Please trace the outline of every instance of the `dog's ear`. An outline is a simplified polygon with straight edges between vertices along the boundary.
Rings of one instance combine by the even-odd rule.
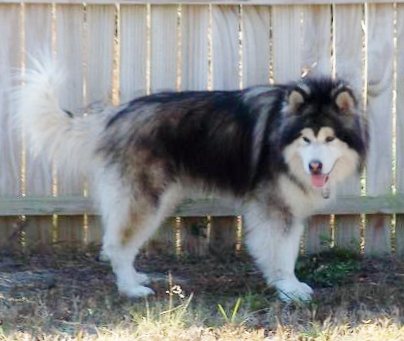
[[[356,108],[357,104],[356,100],[352,92],[349,88],[345,88],[340,91],[340,93],[339,91],[335,97],[335,103],[341,112],[350,112],[354,109]]]
[[[288,96],[289,112],[295,114],[299,113],[299,109],[304,102],[305,101],[304,97],[301,92],[295,89],[291,91]]]

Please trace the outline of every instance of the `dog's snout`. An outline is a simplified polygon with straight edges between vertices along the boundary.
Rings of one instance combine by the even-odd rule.
[[[322,170],[323,166],[322,162],[317,160],[314,160],[309,163],[309,169],[312,174],[320,174]]]

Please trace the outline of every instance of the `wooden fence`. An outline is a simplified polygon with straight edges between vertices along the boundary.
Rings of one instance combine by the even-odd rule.
[[[367,4],[357,1],[335,0],[333,5],[326,1],[259,0],[253,1],[166,1],[89,1],[85,4],[75,1],[61,0],[51,4],[35,1],[24,3],[9,0],[0,2],[0,165],[0,247],[5,248],[31,248],[43,251],[53,250],[53,246],[86,244],[100,241],[101,228],[87,195],[84,179],[66,180],[45,162],[26,153],[23,137],[15,135],[10,128],[10,106],[7,91],[14,68],[29,67],[28,54],[38,54],[38,47],[51,49],[72,71],[62,101],[65,108],[78,108],[100,100],[116,104],[140,95],[164,89],[189,90],[214,89],[235,89],[252,85],[295,80],[306,72],[338,75],[349,80],[360,94],[371,123],[371,146],[366,171],[362,179],[354,179],[341,190],[340,200],[310,220],[304,243],[306,252],[316,252],[334,245],[376,255],[395,253],[404,258],[404,1],[371,1]],[[242,227],[238,207],[232,202],[205,199],[189,200],[179,209],[177,218],[169,219],[149,248],[150,253],[162,243],[166,251],[204,254],[216,249],[233,251],[240,246]]]

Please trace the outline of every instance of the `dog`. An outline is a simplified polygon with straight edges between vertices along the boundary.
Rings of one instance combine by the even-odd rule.
[[[104,107],[86,115],[77,115],[60,107],[58,100],[67,73],[55,62],[35,61],[33,69],[26,71],[25,82],[14,91],[15,119],[26,128],[27,145],[33,153],[45,155],[65,171],[75,174],[87,174],[104,226],[103,251],[110,260],[119,292],[131,297],[140,297],[152,294],[153,290],[147,287],[148,276],[135,270],[133,263],[140,249],[153,234],[165,218],[175,213],[176,208],[189,191],[200,190],[234,198],[242,203],[246,234],[246,245],[269,286],[274,287],[282,301],[310,301],[314,290],[295,276],[295,265],[306,218],[334,198],[338,185],[350,176],[361,171],[366,158],[369,138],[366,119],[359,108],[358,101],[347,82],[330,78],[303,78],[287,84],[255,86],[243,90],[219,91],[162,92],[138,98],[118,106]]]

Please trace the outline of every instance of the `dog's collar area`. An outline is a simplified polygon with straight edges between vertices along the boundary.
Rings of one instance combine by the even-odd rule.
[[[323,188],[322,186],[321,192],[322,196],[324,199],[328,199],[330,196],[330,189],[327,183]]]

